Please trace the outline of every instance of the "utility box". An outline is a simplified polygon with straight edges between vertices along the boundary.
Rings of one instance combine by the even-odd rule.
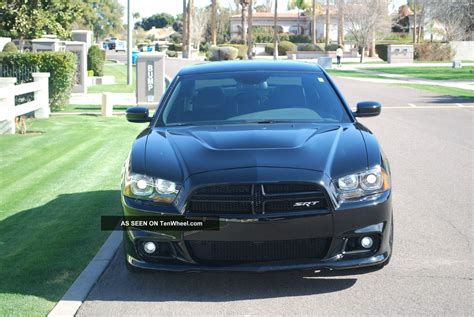
[[[414,59],[414,49],[413,45],[388,45],[387,52],[387,59],[388,63],[413,63]]]
[[[165,90],[165,56],[161,53],[154,52],[152,53],[139,53],[136,64],[136,94],[137,104],[141,106],[145,106],[150,108],[157,106]]]

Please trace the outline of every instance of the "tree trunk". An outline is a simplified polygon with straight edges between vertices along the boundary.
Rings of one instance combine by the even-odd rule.
[[[191,52],[192,46],[192,25],[193,21],[192,20],[194,5],[194,0],[189,0],[188,4],[187,21],[187,58],[191,58],[192,56]]]
[[[182,40],[182,54],[183,58],[187,58],[187,0],[183,0],[183,13]]]
[[[215,45],[217,44],[217,35],[216,16],[217,4],[217,0],[212,0],[211,22],[211,37],[212,45],[216,46]]]
[[[369,57],[374,57],[375,55],[375,30],[372,30],[372,33],[370,43],[369,53]]]
[[[420,39],[422,39],[422,27],[424,23],[424,14],[425,10],[424,9],[424,5],[421,10],[420,19],[419,23],[417,39],[417,43],[420,43]]]
[[[364,59],[365,51],[365,47],[361,47],[361,48],[360,52],[361,50],[360,59],[360,63],[363,63]]]
[[[344,45],[344,4],[341,0],[342,3],[339,5],[338,16],[339,16],[338,21],[338,44],[342,46]]]
[[[327,46],[329,43],[330,24],[330,16],[329,5],[330,1],[328,0],[326,2],[326,34],[325,45]]]
[[[242,31],[241,38],[243,43],[245,43],[247,34],[246,14],[246,5],[243,3],[241,3],[241,33]]]
[[[316,24],[317,20],[316,9],[316,0],[313,0],[312,5],[312,44],[315,45],[316,45],[317,41],[317,28]]]
[[[248,13],[248,21],[247,40],[248,49],[247,53],[248,59],[253,59],[253,33],[252,35],[253,27],[253,0],[249,0]]]
[[[417,23],[416,14],[416,0],[413,0],[413,13],[414,11],[413,20],[413,42],[415,45],[416,41],[416,27]]]
[[[278,58],[278,39],[277,22],[278,17],[277,13],[278,7],[278,2],[279,1],[275,0],[274,23],[274,47],[273,56],[274,60],[277,60]]]

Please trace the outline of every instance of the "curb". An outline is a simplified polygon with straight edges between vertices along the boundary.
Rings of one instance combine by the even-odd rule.
[[[74,282],[61,299],[51,311],[48,315],[50,317],[74,316],[99,278],[108,266],[115,254],[122,241],[122,231],[113,231],[111,234],[91,261]]]

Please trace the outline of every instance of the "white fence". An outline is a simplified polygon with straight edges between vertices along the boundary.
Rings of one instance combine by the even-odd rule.
[[[35,118],[48,118],[50,113],[48,91],[48,79],[50,75],[49,73],[33,73],[32,75],[34,82],[15,85],[17,79],[12,77],[0,78],[0,134],[15,134],[15,118],[24,114],[34,111]],[[17,106],[15,106],[15,96],[24,94],[34,92],[34,100]]]

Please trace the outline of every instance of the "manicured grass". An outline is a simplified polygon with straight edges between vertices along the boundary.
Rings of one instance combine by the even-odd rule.
[[[110,233],[100,231],[100,215],[121,213],[119,186],[121,169],[135,136],[145,126],[126,122],[124,117],[109,118],[85,116],[65,116],[28,121],[29,135],[0,135],[0,274],[0,316],[45,316],[53,307],[92,258]]]
[[[99,93],[106,92],[125,93],[129,93],[134,92],[136,87],[135,84],[136,79],[135,66],[133,66],[133,85],[127,85],[127,67],[125,64],[109,63],[104,64],[104,75],[113,76],[115,77],[115,84],[111,85],[97,85],[88,87],[88,93]]]
[[[406,76],[420,78],[436,80],[474,80],[474,66],[468,66],[459,69],[455,69],[450,67],[398,67],[370,68],[371,71],[384,72],[384,73],[406,75]]]
[[[371,78],[386,79],[388,78],[382,76],[371,74],[369,74],[357,71],[351,70],[328,69],[327,69],[326,68],[326,72],[330,74],[332,76],[353,77],[364,78]]]
[[[474,91],[456,88],[446,87],[434,85],[412,84],[401,84],[398,86],[400,86],[417,89],[431,92],[443,95],[459,97],[468,98],[473,99],[473,103],[474,101]]]

